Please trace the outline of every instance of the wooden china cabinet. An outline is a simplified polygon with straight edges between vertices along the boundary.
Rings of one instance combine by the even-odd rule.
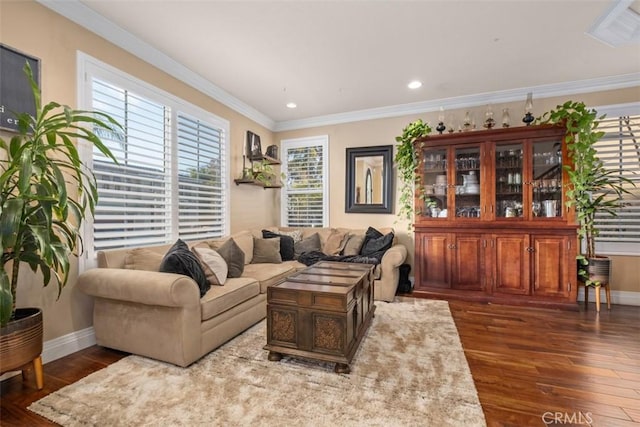
[[[544,306],[577,309],[576,261],[577,243],[575,215],[565,204],[565,188],[568,178],[562,166],[567,163],[567,153],[564,141],[565,128],[545,125],[453,133],[427,137],[415,142],[422,147],[419,171],[422,188],[416,195],[415,232],[415,278],[414,295],[427,297],[463,299],[510,304]]]

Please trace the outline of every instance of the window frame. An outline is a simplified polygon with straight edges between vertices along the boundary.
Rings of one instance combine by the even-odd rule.
[[[329,227],[329,139],[328,134],[308,137],[280,140],[281,162],[281,169],[284,174],[288,176],[287,151],[288,149],[308,147],[322,145],[323,157],[322,198],[323,196],[322,210],[322,227]],[[283,227],[288,227],[287,203],[288,191],[288,186],[286,181],[281,190],[281,220],[280,222]]]
[[[178,125],[177,117],[181,114],[195,118],[213,127],[219,128],[221,132],[223,156],[221,167],[224,175],[223,194],[224,205],[222,217],[223,221],[223,235],[228,235],[230,228],[230,196],[231,190],[229,173],[230,169],[230,126],[229,121],[213,114],[191,103],[80,51],[77,51],[77,102],[79,109],[92,110],[92,79],[96,78],[133,92],[152,101],[162,104],[170,108],[170,118],[172,125],[170,129],[171,175],[172,196],[169,208],[171,213],[171,236],[167,244],[178,239],[178,176],[177,157],[178,149],[177,143]],[[97,253],[93,249],[93,219],[90,214],[83,223],[81,232],[84,242],[84,253],[79,258],[79,272],[97,266]],[[78,150],[83,162],[90,171],[93,166],[93,145],[85,141],[78,141]]]

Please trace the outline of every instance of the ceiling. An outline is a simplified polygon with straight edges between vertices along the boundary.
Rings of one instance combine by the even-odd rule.
[[[502,98],[524,99],[527,91],[539,96],[566,89],[575,93],[581,88],[600,89],[637,86],[640,80],[640,52],[637,27],[633,35],[635,42],[612,47],[586,33],[606,12],[623,7],[633,20],[639,2],[599,0],[512,1],[486,0],[453,1],[449,0],[411,1],[253,1],[173,0],[153,1],[73,0],[69,1],[39,0],[44,4],[152,63],[163,65],[166,71],[207,90],[223,102],[272,129],[296,128],[332,117],[337,120],[355,112],[372,115],[408,111],[415,107],[426,110]],[[414,91],[406,87],[411,80],[420,80],[424,86]],[[287,102],[296,102],[297,109],[286,108]]]

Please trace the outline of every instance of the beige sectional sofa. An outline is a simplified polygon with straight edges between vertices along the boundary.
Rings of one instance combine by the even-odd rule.
[[[94,331],[99,345],[172,363],[181,366],[187,366],[266,317],[266,288],[306,266],[296,261],[285,261],[281,263],[253,263],[254,238],[262,238],[261,230],[241,231],[230,236],[245,254],[244,269],[241,277],[227,279],[223,286],[213,286],[201,299],[198,287],[192,278],[183,275],[153,271],[154,261],[140,267],[130,264],[132,249],[121,249],[99,252],[98,267],[82,273],[77,280],[79,289],[94,297]],[[375,271],[375,300],[392,301],[398,284],[399,268],[407,256],[406,248],[394,241],[394,245],[386,252]],[[172,245],[168,244],[144,248],[149,259],[160,259]],[[317,232],[323,245],[333,230],[328,228],[300,229],[304,238]],[[364,234],[365,230],[340,230],[344,232]],[[274,232],[289,230],[271,227]],[[190,247],[202,242],[189,242]],[[379,230],[385,234],[391,230]]]

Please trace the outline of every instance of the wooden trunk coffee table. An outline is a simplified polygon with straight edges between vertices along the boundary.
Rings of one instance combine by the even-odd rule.
[[[270,351],[268,358],[272,361],[278,361],[285,355],[308,358],[335,363],[335,373],[350,373],[349,365],[372,320],[375,310],[373,299],[373,265],[322,261],[289,277],[284,281],[267,289],[267,344],[264,348]]]

